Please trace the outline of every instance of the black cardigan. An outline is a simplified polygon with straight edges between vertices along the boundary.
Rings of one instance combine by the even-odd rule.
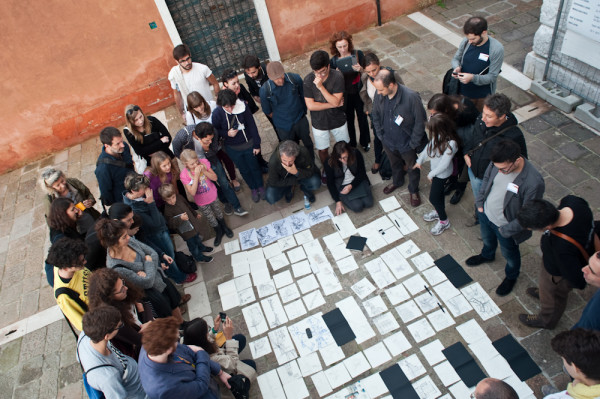
[[[343,189],[342,184],[345,175],[338,160],[338,164],[339,167],[333,168],[329,165],[330,156],[325,162],[324,167],[327,178],[327,185],[330,193],[335,202],[340,201],[340,191]],[[365,180],[370,183],[367,176],[364,160],[362,154],[356,149],[354,149],[355,160],[354,164],[349,164],[348,167],[354,176],[354,180],[349,184],[352,184],[353,188],[357,187]]]

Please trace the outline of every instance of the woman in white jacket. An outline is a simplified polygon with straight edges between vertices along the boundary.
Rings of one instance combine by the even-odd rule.
[[[431,170],[427,176],[431,184],[429,199],[435,209],[433,211],[426,213],[423,217],[425,221],[438,221],[430,231],[434,235],[439,235],[451,226],[445,211],[445,205],[444,186],[448,178],[452,175],[453,169],[453,164],[452,160],[458,149],[458,143],[459,139],[456,134],[456,130],[454,122],[447,116],[443,114],[438,113],[431,116],[426,126],[429,133],[430,140],[428,144],[419,156],[414,168],[420,168],[423,163],[429,159],[431,162]]]

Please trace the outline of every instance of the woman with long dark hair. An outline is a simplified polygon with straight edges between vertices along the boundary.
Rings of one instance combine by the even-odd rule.
[[[360,212],[365,208],[370,208],[373,204],[373,198],[369,181],[367,176],[363,157],[361,153],[344,141],[340,141],[335,144],[331,154],[324,165],[325,171],[327,178],[327,185],[330,193],[336,204],[335,214],[338,215],[344,212],[344,206],[355,212]]]

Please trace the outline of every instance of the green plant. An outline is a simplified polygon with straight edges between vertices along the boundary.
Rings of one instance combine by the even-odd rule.
[[[441,7],[442,8],[446,8],[445,0],[437,0],[437,6]]]

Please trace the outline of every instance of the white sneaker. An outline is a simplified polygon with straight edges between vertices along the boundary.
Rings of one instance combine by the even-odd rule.
[[[439,221],[435,224],[435,225],[430,231],[432,235],[439,235],[444,231],[450,227],[451,225],[449,221],[448,222],[444,224]]]
[[[437,220],[439,220],[439,216],[437,212],[438,211],[433,210],[423,215],[423,219],[427,222],[431,222]]]

